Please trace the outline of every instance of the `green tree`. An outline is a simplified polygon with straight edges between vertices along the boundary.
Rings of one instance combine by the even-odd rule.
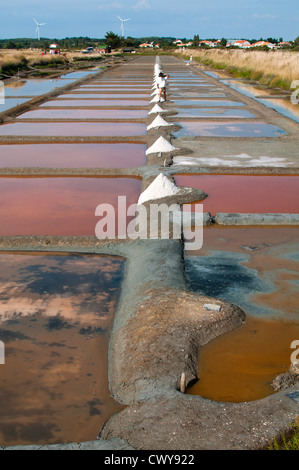
[[[199,47],[199,35],[194,35],[193,42],[193,46],[195,47]]]
[[[107,32],[105,38],[108,46],[111,46],[111,49],[116,49],[120,47],[121,47],[122,42],[122,38],[116,34],[111,31],[109,32]]]
[[[224,38],[222,38],[220,44],[222,47],[226,47],[227,43],[227,40]]]
[[[294,43],[295,45],[299,45],[299,36],[295,39]]]

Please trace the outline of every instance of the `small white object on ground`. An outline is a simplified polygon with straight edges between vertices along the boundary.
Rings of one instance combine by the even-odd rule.
[[[216,304],[206,303],[208,304],[204,304],[203,306],[206,310],[215,311],[219,311],[221,310],[221,306]]]

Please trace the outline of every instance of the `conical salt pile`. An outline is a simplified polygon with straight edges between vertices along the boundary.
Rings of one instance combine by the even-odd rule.
[[[154,114],[166,112],[165,110],[161,108],[157,103],[151,110],[148,114]]]
[[[150,103],[155,103],[159,102],[159,97],[157,93],[152,100],[151,99]],[[164,98],[161,97],[161,102],[165,101]]]
[[[159,114],[148,127],[147,125],[147,130],[154,128],[165,126],[170,126],[174,124],[170,123],[169,123],[163,119]]]
[[[174,150],[178,150],[176,148],[162,136],[160,136],[156,141],[150,148],[146,150],[146,155],[150,154],[151,153],[157,153],[170,152]]]
[[[138,201],[138,205],[150,200],[154,200],[177,194],[181,190],[171,181],[162,173],[160,173],[144,192],[142,192],[140,196]]]

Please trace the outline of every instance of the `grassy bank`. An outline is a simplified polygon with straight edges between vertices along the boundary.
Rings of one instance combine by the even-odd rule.
[[[291,427],[289,433],[286,434],[281,436],[277,439],[273,439],[271,443],[267,448],[267,450],[299,450],[299,417]]]
[[[54,55],[48,54],[43,56],[40,51],[32,51],[28,50],[20,51],[6,51],[2,50],[0,53],[0,80],[12,77],[19,73],[28,72],[32,74],[38,75],[50,73],[50,70],[62,68],[82,68],[87,67],[103,60],[105,57],[98,55],[93,55],[87,56],[78,52],[67,52],[60,55]]]
[[[56,56],[50,55],[42,56],[40,52],[35,52],[31,51],[27,52],[12,52],[6,51],[4,52],[0,52],[0,79],[9,78],[19,73],[33,69],[44,69],[49,68],[53,69],[67,64],[68,60],[64,57],[60,56]]]
[[[234,50],[222,49],[208,50],[188,49],[188,54],[185,53],[184,58],[188,59],[192,53],[193,60],[201,64],[229,73],[236,77],[253,80],[271,88],[280,88],[286,90],[290,90],[291,82],[299,79],[299,52],[281,51],[270,51]]]

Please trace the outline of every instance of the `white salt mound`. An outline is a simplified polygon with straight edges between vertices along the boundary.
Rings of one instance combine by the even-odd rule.
[[[169,123],[163,119],[159,114],[148,127],[147,125],[147,129],[155,128],[163,126],[169,126],[174,124],[170,123]]]
[[[158,153],[169,152],[177,149],[168,141],[162,136],[160,136],[156,141],[150,148],[146,150],[146,155],[150,154],[151,153]]]
[[[177,194],[181,190],[171,181],[162,173],[160,173],[144,192],[140,196],[138,201],[138,205],[150,200],[154,200]]]
[[[159,96],[157,95],[153,96],[155,97],[149,102],[151,103],[155,103],[159,102]],[[162,102],[162,97],[161,100]]]
[[[161,113],[165,112],[165,110],[163,110],[157,103],[151,110],[148,114],[152,114]]]

